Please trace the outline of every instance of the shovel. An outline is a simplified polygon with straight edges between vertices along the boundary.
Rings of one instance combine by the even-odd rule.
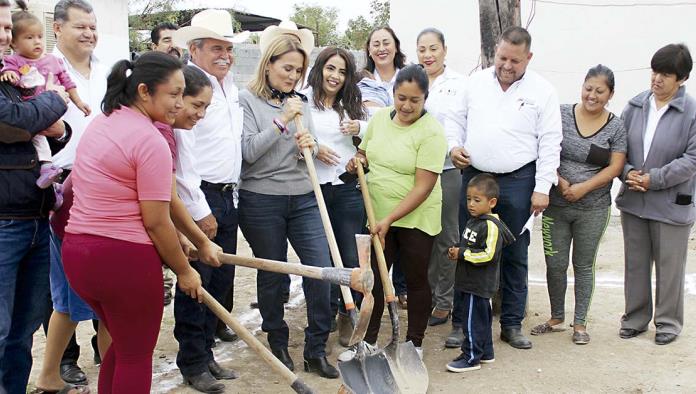
[[[347,362],[338,362],[338,368],[344,383],[344,388],[355,393],[371,393],[366,388],[371,386],[368,382],[367,368],[363,361],[365,360],[365,345],[363,341],[370,319],[374,305],[374,296],[370,293],[363,292],[364,297],[361,303],[359,315],[351,293],[344,285],[340,287],[345,306],[354,328],[349,342],[349,346],[357,345],[355,357]],[[343,267],[342,261],[325,202],[323,196],[311,152],[309,148],[303,148],[302,153],[303,154],[320,212],[322,222],[329,245],[331,257],[335,266]],[[369,246],[365,255],[365,249],[361,247],[361,243],[369,243],[364,236],[356,235],[356,240],[358,247],[359,263],[361,267],[365,265],[371,267],[370,261]],[[301,115],[297,115],[295,119],[296,131],[304,130]],[[390,380],[385,375],[382,380]],[[382,394],[390,391],[377,391]]]
[[[250,332],[240,323],[216,300],[205,289],[201,288],[203,296],[203,301],[214,314],[229,327],[254,351],[274,370],[285,379],[296,393],[307,394],[316,393],[306,383],[291,371],[281,362]]]
[[[392,326],[392,340],[386,347],[366,356],[364,362],[368,376],[368,382],[374,385],[372,393],[416,393],[421,394],[426,392],[429,384],[428,373],[414,346],[411,342],[399,343],[400,332],[396,298],[388,272],[381,242],[378,236],[373,235],[372,240],[383,288]],[[358,177],[368,218],[370,228],[375,228],[376,221],[362,165],[359,160],[357,166]],[[387,382],[385,376],[393,378],[393,382]],[[385,391],[391,387],[390,391]]]
[[[342,260],[335,236],[333,231],[328,212],[323,196],[312,157],[312,153],[309,148],[303,148],[302,153],[305,159],[305,163],[307,167],[319,209],[323,226],[329,245],[330,252],[334,265],[339,268],[344,268]],[[371,292],[365,293],[361,305],[359,317],[357,309],[350,290],[346,286],[341,286],[341,292],[345,305],[346,310],[352,322],[354,329],[349,342],[349,346],[362,341],[365,335],[373,309],[374,303],[374,298]],[[296,115],[295,119],[296,131],[304,130],[301,115]],[[370,263],[366,265],[370,268]]]

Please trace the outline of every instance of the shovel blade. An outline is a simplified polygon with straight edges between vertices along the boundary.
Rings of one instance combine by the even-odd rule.
[[[427,370],[423,362],[417,352],[414,343],[410,342],[396,344],[394,354],[391,358],[392,365],[394,365],[394,373],[401,393],[426,393],[429,383],[429,378]]]
[[[351,392],[358,394],[398,394],[400,393],[391,370],[389,362],[383,352],[379,352],[368,356],[355,355],[357,356],[348,361],[338,363],[338,367],[344,384]]]

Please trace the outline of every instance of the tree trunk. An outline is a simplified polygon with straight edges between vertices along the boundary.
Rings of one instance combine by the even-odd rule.
[[[519,0],[479,0],[480,27],[481,41],[481,60],[482,68],[487,68],[493,64],[496,43],[501,33],[510,26],[519,26],[521,17]]]

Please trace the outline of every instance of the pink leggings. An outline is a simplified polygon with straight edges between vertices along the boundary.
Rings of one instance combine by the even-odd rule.
[[[80,297],[90,305],[111,334],[113,342],[103,358],[100,370],[98,388],[100,394],[129,394],[150,393],[153,353],[158,336],[163,312],[163,283],[161,271],[161,260],[154,246],[129,242],[98,236],[66,233],[62,249],[62,255],[65,272],[71,286]]]

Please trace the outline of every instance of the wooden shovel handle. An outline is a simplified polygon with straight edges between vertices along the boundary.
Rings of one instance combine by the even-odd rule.
[[[395,301],[395,295],[389,275],[382,245],[378,235],[372,235],[372,241],[377,261],[380,276],[383,286],[385,297],[387,303]],[[369,193],[364,171],[362,164],[358,159],[356,166],[360,186],[368,219],[368,222],[371,230],[375,228],[376,224],[375,216]]]
[[[309,148],[303,148],[302,152],[310,177],[315,196],[319,209],[324,230],[328,241],[330,252],[334,265],[339,268],[344,268],[340,253],[330,220],[327,208],[323,196],[311,152]],[[344,286],[340,286],[341,291],[347,312],[355,308],[355,304],[350,290]],[[302,116],[297,114],[294,120],[297,131],[305,130],[302,122]]]
[[[212,312],[229,327],[260,357],[298,392],[308,392],[309,387],[272,354],[262,343],[237,320],[216,300],[205,289],[201,288],[203,297],[203,301]]]

